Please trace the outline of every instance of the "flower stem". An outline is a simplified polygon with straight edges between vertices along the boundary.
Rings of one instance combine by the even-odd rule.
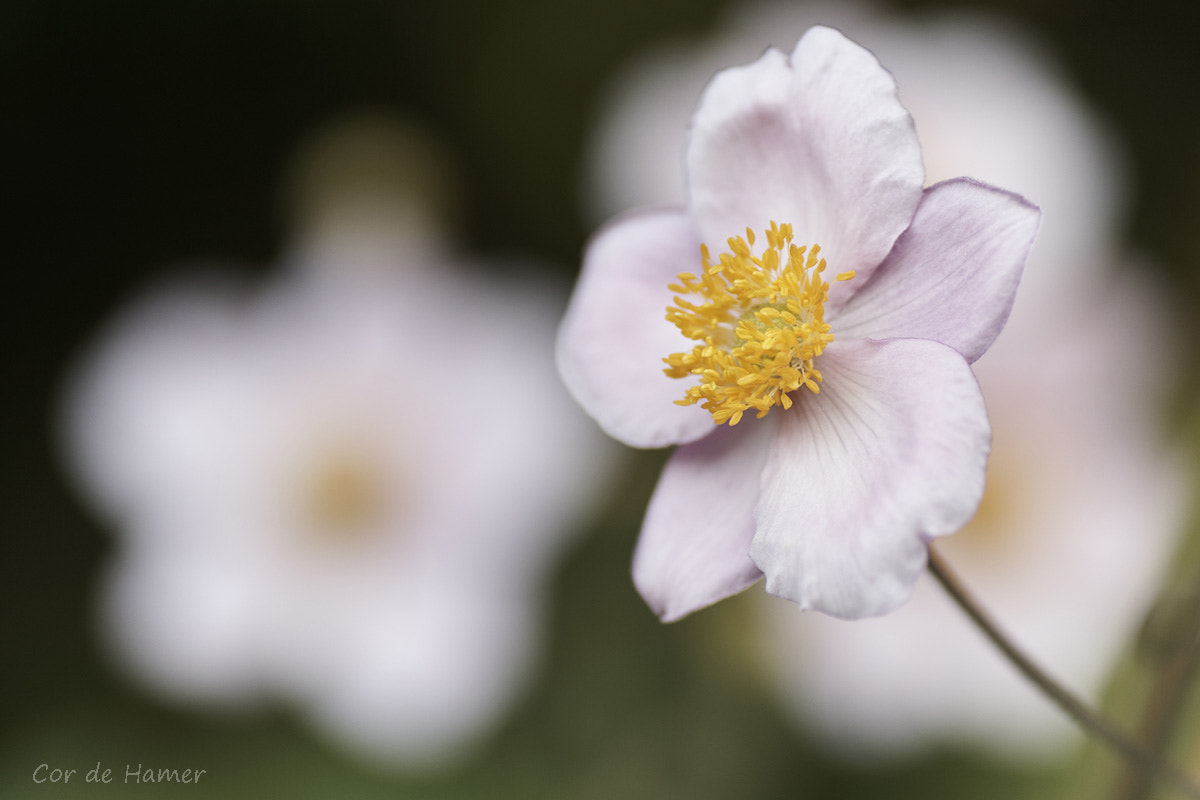
[[[1101,740],[1124,758],[1131,766],[1146,776],[1161,779],[1185,795],[1200,800],[1200,789],[1187,775],[1152,752],[1146,750],[1102,718],[1071,692],[1046,673],[1018,648],[997,626],[948,567],[932,546],[929,551],[929,570],[956,603],[1013,665],[1064,712],[1085,730]]]

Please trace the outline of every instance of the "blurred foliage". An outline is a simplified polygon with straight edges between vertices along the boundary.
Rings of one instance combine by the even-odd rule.
[[[101,321],[155,274],[181,259],[217,255],[266,266],[286,233],[278,215],[279,179],[292,149],[314,126],[340,111],[366,105],[401,109],[421,121],[458,163],[458,235],[472,253],[533,253],[570,276],[587,233],[576,214],[578,158],[594,95],[621,60],[662,35],[705,31],[725,3],[715,0],[491,0],[296,2],[277,0],[113,0],[109,2],[7,0],[0,8],[0,72],[6,80],[0,181],[8,198],[4,297],[11,379],[2,398],[4,555],[0,562],[3,657],[0,661],[0,792],[1,796],[127,796],[120,777],[107,787],[79,780],[98,761],[121,776],[126,763],[208,769],[200,785],[153,788],[153,796],[422,798],[1019,797],[1098,796],[1114,770],[1015,770],[960,751],[865,771],[828,758],[789,728],[757,685],[712,642],[736,634],[743,620],[737,600],[671,627],[660,626],[631,589],[627,567],[641,514],[662,456],[631,453],[629,474],[556,577],[543,671],[505,727],[459,770],[426,776],[380,774],[328,749],[299,722],[281,711],[235,719],[181,711],[136,693],[100,656],[89,605],[109,540],[64,484],[52,437],[56,395],[64,368]],[[1185,308],[1200,294],[1196,220],[1200,220],[1199,55],[1200,3],[992,0],[977,6],[1009,14],[1040,32],[1129,146],[1136,176],[1129,237],[1153,256]],[[80,770],[69,786],[34,785],[30,775],[41,762]],[[906,2],[902,8],[948,7],[946,2]]]

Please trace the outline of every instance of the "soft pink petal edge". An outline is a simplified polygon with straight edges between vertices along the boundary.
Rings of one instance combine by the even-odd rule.
[[[902,234],[880,268],[832,321],[838,338],[918,338],[936,340],[952,347],[973,363],[991,346],[1011,312],[1020,279],[1040,221],[1040,209],[1019,195],[965,178],[938,183],[925,191],[910,228]]]
[[[836,617],[851,619],[882,615],[905,603],[926,561],[928,539],[954,532],[972,518],[982,496],[991,431],[982,395],[968,364],[959,353],[940,343],[915,338],[884,341],[864,340],[831,343],[820,359],[824,377],[821,394],[804,396],[781,420],[763,471],[755,537],[749,555],[765,574],[767,592]]]
[[[606,433],[630,446],[650,448],[693,441],[713,431],[712,416],[697,406],[681,406],[674,403],[685,395],[685,382],[665,376],[663,357],[689,349],[691,343],[664,316],[674,296],[668,287],[681,272],[699,269],[699,240],[692,222],[682,211],[657,210],[635,213],[618,219],[601,229],[588,245],[580,275],[558,331],[555,356],[559,373],[572,396]]]
[[[648,508],[634,556],[632,573],[636,588],[653,611],[668,623],[745,589],[761,577],[761,572],[747,554],[754,532],[754,508],[758,497],[760,472],[766,458],[774,425],[773,420],[745,420],[733,429],[724,425],[703,440],[678,448],[665,467]]]
[[[799,244],[820,244],[834,274],[854,269],[864,280],[883,260],[900,234],[908,227],[921,197],[924,175],[919,142],[912,118],[899,101],[895,80],[869,52],[833,29],[815,26],[802,37],[789,59],[777,50],[768,50],[756,63],[720,72],[706,89],[695,115],[687,155],[690,207],[704,241],[719,254],[730,236],[743,235],[747,226],[759,232],[772,220],[793,225]],[[853,282],[832,284],[827,310],[839,308],[858,287]]]
[[[68,368],[57,410],[56,427],[65,466],[77,489],[113,520],[127,520],[161,504],[189,482],[187,478],[200,464],[220,457],[222,414],[212,412],[226,397],[214,388],[213,375],[226,369],[221,354],[229,348],[241,323],[240,310],[247,296],[247,288],[237,276],[198,265],[194,272],[187,272],[145,292],[123,309],[102,328]]]

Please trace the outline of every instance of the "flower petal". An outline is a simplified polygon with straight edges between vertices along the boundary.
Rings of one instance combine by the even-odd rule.
[[[904,603],[925,563],[927,539],[955,532],[972,517],[982,496],[991,434],[982,395],[965,359],[947,346],[927,340],[895,339],[887,341],[861,340],[832,343],[819,360],[824,377],[820,394],[803,396],[790,412],[782,414],[764,469],[751,557],[766,575],[768,592],[840,618],[857,618],[884,614]]]
[[[923,338],[942,342],[959,351],[972,363],[988,349],[1006,322],[1040,218],[1040,210],[1020,196],[964,178],[942,182],[926,190],[911,227],[900,238],[883,264],[836,318],[834,335],[845,338]]]
[[[759,490],[759,479],[775,424],[769,417],[762,420],[745,420],[736,427],[721,426],[701,441],[678,448],[665,467],[647,511],[633,561],[633,581],[650,607],[667,623],[745,589],[762,576],[747,554],[754,532],[754,509]]]
[[[684,397],[685,382],[665,376],[663,358],[672,353],[690,349],[691,344],[664,316],[673,296],[669,287],[681,272],[699,269],[699,241],[692,222],[680,211],[654,211],[623,217],[599,232],[587,248],[582,271],[558,333],[556,355],[559,372],[572,395],[608,434],[634,447],[656,447],[693,441],[714,430],[712,416],[698,406],[680,406],[673,402]]]
[[[898,100],[895,82],[873,55],[832,29],[818,27],[810,29],[796,46],[790,60],[779,51],[769,50],[755,63],[719,73],[706,90],[695,115],[687,155],[691,209],[704,241],[719,254],[727,238],[743,234],[747,226],[759,232],[771,221],[793,224],[798,244],[820,244],[833,274],[854,269],[864,281],[887,254],[898,236],[908,227],[921,196],[924,175],[919,144],[911,117]],[[838,308],[857,288],[854,282],[832,284],[827,309]]]

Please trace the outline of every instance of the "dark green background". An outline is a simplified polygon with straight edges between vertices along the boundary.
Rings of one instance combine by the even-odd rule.
[[[944,753],[892,769],[863,772],[828,762],[784,724],[767,695],[709,645],[739,623],[736,601],[674,626],[660,626],[637,598],[627,577],[632,541],[662,455],[637,453],[611,513],[592,521],[556,579],[547,658],[540,679],[499,734],[464,768],[430,778],[374,773],[328,750],[285,710],[239,719],[190,714],[145,700],[99,659],[89,604],[109,540],[63,482],[53,443],[52,413],[64,367],[101,322],[169,263],[195,256],[229,256],[266,266],[284,239],[277,199],[282,168],[302,136],[337,112],[366,104],[400,109],[416,117],[447,147],[461,178],[456,234],[474,254],[529,253],[572,275],[586,234],[578,208],[578,161],[595,95],[621,60],[666,34],[705,33],[724,5],[716,0],[485,0],[301,2],[8,0],[0,6],[0,180],[4,201],[2,250],[6,377],[0,397],[4,480],[0,682],[0,796],[131,796],[130,786],[34,787],[31,772],[42,761],[86,770],[99,760],[119,774],[127,761],[206,768],[206,785],[142,790],[142,796],[526,798],[925,797],[968,798],[1050,796],[1086,785],[1090,760],[1041,772],[1011,771],[967,753]],[[1112,121],[1129,150],[1136,176],[1127,238],[1151,255],[1186,308],[1200,294],[1200,47],[1200,3],[997,0],[975,6],[1005,13],[1045,36],[1093,105]],[[1177,392],[1184,407],[1197,370],[1188,370]],[[1195,323],[1183,343],[1190,363],[1196,364]],[[949,5],[922,1],[895,7],[931,10]]]

